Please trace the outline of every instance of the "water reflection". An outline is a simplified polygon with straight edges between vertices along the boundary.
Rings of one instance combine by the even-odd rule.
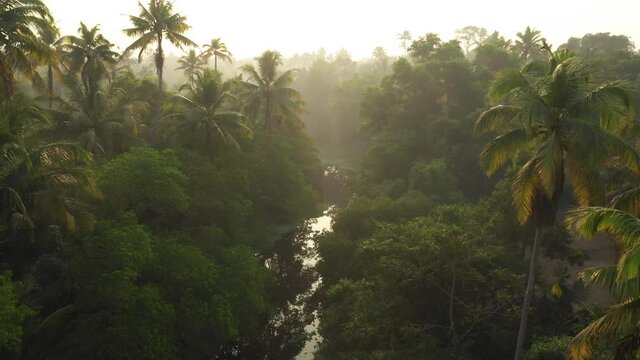
[[[319,259],[315,247],[315,235],[331,230],[332,212],[335,207],[330,207],[324,212],[323,216],[316,218],[311,224],[311,233],[305,242],[308,249],[313,249],[308,257],[304,259],[303,263],[306,268],[314,268]],[[312,321],[304,329],[307,334],[311,334],[311,338],[306,341],[302,350],[295,359],[298,360],[311,360],[318,344],[322,340],[321,336],[317,333],[319,322],[317,315],[317,302],[311,301],[306,304],[313,307],[312,316]],[[320,277],[313,283],[308,295],[311,299],[321,282],[321,278]]]

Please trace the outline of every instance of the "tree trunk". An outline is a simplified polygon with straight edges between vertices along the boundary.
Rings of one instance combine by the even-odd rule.
[[[49,65],[48,68],[48,90],[49,106],[50,110],[52,108],[53,92],[53,69],[51,65]]]
[[[157,72],[158,80],[158,91],[154,117],[154,123],[158,124],[161,116],[163,99],[163,76],[164,56],[162,46],[162,36],[158,34],[158,46],[157,51],[155,55],[155,63]]]
[[[159,122],[161,115],[162,110],[163,94],[162,84],[163,82],[163,69],[159,67],[158,74],[158,91],[156,104],[154,117],[157,124]]]
[[[14,83],[14,79],[11,70],[3,59],[4,58],[0,57],[0,74],[2,75],[2,79],[4,87],[4,92],[8,99],[12,99],[15,94]]]
[[[214,70],[217,71],[217,56],[218,55],[214,54]]]
[[[542,230],[540,226],[536,227],[534,240],[531,252],[531,255],[528,279],[522,310],[521,320],[518,335],[514,360],[520,360],[522,356],[523,347],[526,334],[530,302],[532,297],[533,287],[535,280],[535,274],[537,245],[542,234]]]
[[[268,132],[272,132],[273,130],[273,126],[271,118],[271,101],[269,93],[266,98],[265,111],[265,122],[266,128]]]

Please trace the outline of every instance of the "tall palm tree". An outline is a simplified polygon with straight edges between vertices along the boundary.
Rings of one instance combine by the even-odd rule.
[[[553,53],[546,45],[550,58],[548,62],[531,62],[520,70],[510,70],[499,75],[491,86],[490,95],[493,100],[503,100],[504,104],[495,105],[481,114],[475,124],[475,133],[509,129],[486,145],[480,155],[480,163],[487,175],[492,175],[511,158],[523,155],[527,160],[519,169],[512,185],[513,201],[518,220],[523,224],[532,219],[537,231],[532,245],[528,281],[526,289],[518,338],[515,359],[520,360],[527,326],[529,306],[534,283],[537,249],[540,238],[544,236],[555,221],[558,203],[565,185],[565,173],[573,189],[574,196],[580,205],[598,204],[604,202],[604,188],[599,180],[598,168],[615,163],[627,165],[636,171],[640,169],[640,159],[632,146],[628,144],[612,130],[631,120],[629,115],[630,101],[628,95],[620,82],[610,82],[598,85],[592,82],[589,70],[577,57],[565,50]]]
[[[252,65],[245,65],[241,69],[249,78],[243,83],[245,90],[242,94],[246,99],[245,108],[255,119],[262,110],[262,120],[267,131],[273,131],[283,126],[284,122],[288,122],[294,127],[302,126],[299,117],[303,109],[304,103],[300,94],[297,90],[289,87],[293,81],[294,70],[288,70],[280,74],[278,72],[278,67],[282,65],[282,55],[276,51],[265,51],[260,57],[256,58],[258,62],[258,70]]]
[[[216,38],[211,40],[210,44],[202,45],[205,50],[203,54],[206,62],[212,55],[214,58],[214,68],[217,72],[217,67],[218,59],[230,62],[232,61],[232,55],[227,48],[220,38]]]
[[[518,39],[515,42],[513,47],[522,60],[526,61],[530,60],[534,51],[540,48],[543,43],[544,39],[541,35],[541,32],[535,29],[531,29],[528,25],[524,32],[525,33],[519,32],[516,35]]]
[[[412,36],[410,32],[407,30],[405,30],[400,33],[397,34],[397,37],[401,44],[402,49],[406,51],[408,47],[408,43],[412,40]]]
[[[54,96],[53,91],[54,73],[60,77],[62,74],[60,67],[62,49],[66,38],[60,36],[60,31],[52,21],[47,28],[38,28],[40,39],[48,48],[48,54],[44,64],[47,66],[47,93],[49,108],[52,108]]]
[[[594,345],[599,339],[613,339],[617,340],[614,359],[628,359],[627,355],[634,355],[640,348],[640,330],[638,326],[640,319],[640,274],[639,270],[640,258],[640,218],[620,210],[601,207],[587,207],[570,211],[566,219],[568,227],[584,238],[590,238],[599,233],[605,233],[613,236],[621,251],[621,255],[616,265],[587,269],[578,274],[585,284],[591,284],[608,288],[616,302],[604,315],[594,321],[574,337],[568,349],[571,360],[586,360],[592,357]]]
[[[206,68],[203,72],[196,73],[194,81],[188,90],[188,96],[177,95],[187,108],[181,114],[181,118],[174,129],[176,141],[201,150],[210,155],[214,152],[217,138],[224,143],[239,149],[240,145],[233,133],[239,131],[249,136],[253,133],[248,124],[248,119],[242,113],[226,110],[227,101],[233,98],[230,89],[233,84],[229,81],[222,81],[220,73]]]
[[[189,52],[178,59],[178,63],[180,66],[175,70],[183,70],[183,71],[189,82],[192,86],[196,73],[202,69],[206,63],[202,56],[198,55],[194,49],[190,49]]]
[[[158,79],[158,97],[156,102],[155,119],[159,120],[161,113],[163,94],[163,81],[164,51],[162,47],[163,40],[166,38],[170,43],[179,48],[186,46],[196,47],[197,45],[191,40],[183,35],[190,27],[186,22],[186,17],[174,12],[172,3],[166,0],[150,0],[147,8],[139,2],[140,14],[137,16],[128,16],[134,27],[122,30],[129,36],[138,38],[123,51],[123,56],[127,56],[131,51],[140,50],[138,54],[138,60],[141,61],[143,52],[154,43],[156,47],[154,58]]]
[[[79,139],[82,147],[95,155],[111,154],[114,147],[112,140],[117,136],[125,136],[122,132],[122,117],[128,116],[129,106],[121,91],[110,86],[106,86],[107,80],[111,79],[114,67],[120,55],[112,50],[113,46],[101,33],[98,25],[90,28],[81,22],[78,36],[67,36],[63,38],[62,57],[68,72],[63,78],[63,82],[69,93],[69,98],[67,102],[61,102],[64,110],[59,117],[64,118],[63,127],[55,130],[66,132],[70,132]]]
[[[11,98],[15,95],[15,72],[21,73],[32,80],[33,84],[38,87],[43,87],[42,80],[35,69],[46,59],[48,51],[46,45],[38,39],[36,29],[46,29],[49,25],[50,14],[48,9],[41,0],[5,0],[0,2],[0,75],[4,88],[4,95]]]
[[[67,63],[70,74],[78,74],[88,98],[89,111],[94,111],[96,107],[98,92],[101,81],[110,78],[112,69],[117,62],[119,54],[111,49],[115,46],[107,40],[101,33],[98,25],[90,28],[81,22],[78,31],[80,36],[68,36],[64,37],[63,52],[63,59]]]

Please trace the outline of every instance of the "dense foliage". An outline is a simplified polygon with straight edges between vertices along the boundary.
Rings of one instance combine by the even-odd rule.
[[[32,0],[0,3],[0,16],[22,16],[23,23],[7,23],[19,29],[10,45],[2,46],[5,93],[0,102],[0,187],[2,203],[0,226],[0,349],[1,358],[47,359],[148,359],[273,358],[281,353],[297,354],[304,344],[311,308],[302,311],[300,294],[307,293],[316,276],[302,265],[301,255],[309,229],[304,221],[318,213],[322,172],[316,149],[292,113],[278,111],[280,126],[263,131],[270,115],[252,113],[249,104],[262,99],[262,92],[245,97],[246,86],[204,66],[209,56],[225,59],[217,38],[188,75],[178,93],[167,93],[162,85],[163,55],[161,49],[155,56],[160,85],[139,76],[96,26],[80,25],[78,36],[58,36],[45,4]],[[170,2],[153,1],[147,6],[140,5],[142,16],[131,16],[134,27],[125,31],[140,38],[125,51],[156,45],[160,50],[164,37],[175,44],[191,44],[181,35],[188,27],[183,16],[173,13]],[[47,67],[54,73],[43,97],[34,98],[15,90],[25,76],[36,84],[40,75],[17,60],[27,60],[32,68]],[[42,39],[52,57],[41,56],[39,47],[17,45],[40,41],[38,32],[51,35]],[[303,105],[299,96],[290,91],[278,95],[279,101]],[[274,62],[272,72],[280,71],[280,62]]]
[[[627,36],[601,33],[570,39],[556,50],[547,44],[540,31],[527,27],[512,40],[472,25],[456,31],[457,40],[445,41],[432,32],[413,39],[407,30],[397,35],[406,54],[395,59],[378,46],[367,61],[353,61],[346,50],[297,55],[288,59],[272,49],[238,65],[224,42],[216,37],[199,49],[188,37],[189,21],[166,0],[153,0],[141,5],[124,32],[134,39],[121,55],[98,26],[80,23],[77,34],[61,34],[42,0],[0,0],[0,275],[0,357],[4,359],[294,359],[311,336],[304,328],[313,322],[321,338],[314,355],[316,359],[506,359],[516,354],[516,360],[637,358],[639,349],[639,194],[636,113],[640,99],[631,89],[640,76],[640,56]],[[576,247],[575,236],[592,237],[599,232],[609,233],[621,253],[617,264],[583,270],[587,255]],[[334,205],[332,229],[310,238],[312,218],[320,214],[322,200]],[[605,286],[616,303],[607,309],[583,290],[589,284]],[[186,52],[165,75],[167,42]],[[137,65],[130,54],[142,61],[147,49],[156,49],[146,65]],[[217,70],[237,66],[232,78]],[[181,79],[179,84],[166,84],[168,77]]]
[[[577,52],[583,59],[566,50],[552,51],[537,30],[527,28],[513,45],[496,33],[490,36],[474,27],[461,29],[461,41],[473,41],[465,51],[458,41],[443,42],[435,33],[413,40],[406,57],[398,59],[378,86],[368,88],[362,102],[363,128],[371,138],[357,173],[349,181],[356,195],[335,217],[333,231],[319,238],[321,289],[320,334],[324,337],[316,357],[323,359],[499,359],[512,357],[519,331],[525,348],[524,359],[565,359],[569,340],[600,312],[580,304],[591,301],[580,293],[581,284],[570,282],[568,269],[579,265],[586,257],[571,245],[571,240],[561,221],[561,213],[574,203],[561,192],[570,183],[579,205],[600,204],[613,186],[605,186],[615,170],[617,183],[632,184],[639,161],[630,136],[636,124],[630,109],[637,102],[624,81],[618,81],[620,71],[638,60],[631,47],[620,45],[618,51],[625,53],[628,61],[608,69],[599,65],[612,54],[604,49],[620,40],[607,34],[585,36],[589,45],[593,37],[602,38],[602,52]],[[572,346],[577,347],[593,339],[628,332],[629,327],[613,328],[609,322],[591,325]],[[588,355],[605,356],[612,345],[590,343]],[[503,163],[508,165],[501,182],[486,178],[479,170],[495,173]],[[522,306],[527,276],[525,265],[531,259],[532,268],[529,276],[531,301]],[[535,225],[547,226],[538,243],[532,243]],[[506,132],[492,141],[481,132],[488,130]],[[636,191],[619,201],[633,207]],[[518,331],[521,313],[531,313]],[[637,81],[637,70],[622,80]],[[621,344],[630,345],[635,337],[627,337]],[[542,261],[528,255],[542,252]]]

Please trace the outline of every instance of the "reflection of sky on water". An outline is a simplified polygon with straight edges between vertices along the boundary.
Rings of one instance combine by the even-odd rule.
[[[317,345],[321,340],[320,335],[316,333],[319,323],[317,316],[317,312],[314,312],[314,321],[305,327],[305,331],[313,334],[310,340],[306,343],[301,352],[296,358],[296,360],[312,360],[315,349]],[[331,224],[332,218],[329,214],[334,209],[331,207],[324,212],[323,216],[317,218],[312,221],[311,226],[312,233],[306,243],[307,248],[313,248],[315,244],[313,239],[314,235],[331,229]],[[319,261],[316,253],[312,252],[313,255],[305,259],[303,263],[307,267],[312,267]],[[312,286],[311,291],[315,291],[318,287],[322,279],[318,279]]]

